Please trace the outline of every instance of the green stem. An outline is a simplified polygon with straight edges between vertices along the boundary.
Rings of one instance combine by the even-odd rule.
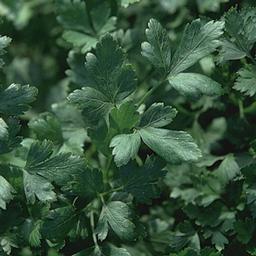
[[[135,157],[136,161],[139,166],[142,166],[143,165],[143,161],[142,160],[139,156],[138,153]]]
[[[85,0],[85,4],[86,12],[88,17],[89,23],[92,29],[93,34],[89,33],[92,35],[97,38],[98,38],[98,35],[93,23],[93,18],[92,20],[91,14],[89,10],[89,8],[86,1]]]
[[[12,155],[8,155],[8,153],[5,154],[1,155],[0,159],[2,163],[7,163],[11,166],[15,168],[22,169],[25,167],[26,163],[27,162],[18,157],[16,157]]]
[[[193,114],[194,113],[190,112],[183,107],[184,106],[178,105],[174,105],[174,106],[177,110],[178,112],[188,116],[192,116]]]
[[[252,56],[250,53],[248,56],[249,58],[256,67],[256,61]]]
[[[100,196],[104,196],[114,192],[117,192],[124,189],[124,187],[123,186],[119,186],[121,187],[114,188],[108,191],[101,193]]]
[[[94,243],[96,247],[99,247],[96,234],[95,233],[95,226],[94,217],[94,213],[92,210],[90,213],[90,223],[92,230],[92,235]]]
[[[245,118],[244,109],[242,100],[238,100],[239,110],[240,118],[243,119]]]
[[[154,86],[148,91],[147,92],[141,99],[137,104],[139,106],[144,103],[145,103],[146,100],[160,87],[165,81],[165,79],[163,80],[156,85]]]
[[[103,205],[105,206],[105,200],[103,194],[99,194],[100,199]]]
[[[113,161],[113,155],[110,155],[112,156],[108,158],[106,165],[106,167],[103,173],[103,177],[104,183],[108,183],[109,175],[109,171]]]
[[[245,108],[244,109],[244,113],[247,114],[256,112],[256,102],[253,102],[251,105]]]

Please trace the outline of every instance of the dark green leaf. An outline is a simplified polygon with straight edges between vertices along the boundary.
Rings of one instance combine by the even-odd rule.
[[[120,172],[121,182],[124,187],[125,191],[132,194],[138,202],[145,203],[150,203],[152,199],[159,197],[159,189],[157,185],[158,180],[165,175],[165,171],[163,171],[164,164],[156,158],[147,158],[146,162],[144,166],[140,167],[130,164],[122,168],[121,168]]]
[[[59,0],[57,2],[57,9],[59,14],[58,19],[59,23],[65,28],[65,32],[63,34],[63,38],[75,48],[81,49],[82,53],[89,51],[96,46],[97,38],[106,33],[111,31],[115,28],[116,18],[111,16],[111,8],[110,4],[106,1],[94,1],[93,5],[88,9],[88,4],[81,0],[75,1],[67,0],[63,1]],[[102,17],[99,21],[98,17]]]
[[[244,58],[245,56],[246,58],[246,53],[241,49],[234,43],[226,39],[225,39],[221,41],[221,45],[220,58],[221,61],[235,60]]]
[[[29,104],[33,102],[34,101],[38,91],[35,87],[30,87],[27,85],[23,86],[16,84],[11,84],[8,88],[4,88],[0,86],[0,96],[1,100],[0,105],[0,112],[1,114],[14,115],[18,115],[22,114],[29,109]]]
[[[48,239],[51,240],[56,240],[63,239],[72,228],[75,225],[77,218],[76,212],[74,210],[71,206],[65,206],[67,207],[63,207],[55,209],[50,211],[43,223],[42,228],[42,233],[43,237]]]
[[[113,106],[109,101],[107,97],[99,91],[95,90],[94,88],[86,87],[81,90],[76,90],[69,96],[69,100],[74,104],[78,106],[81,110],[82,109],[85,114],[85,116],[87,123],[93,123],[91,124],[97,123],[97,121],[106,116],[110,111]]]
[[[21,140],[21,136],[16,136],[20,129],[19,121],[17,119],[13,118],[9,118],[6,122],[1,118],[0,119],[0,154],[2,154],[7,153],[11,151],[16,147],[18,146]]]
[[[29,242],[32,247],[40,247],[41,243],[42,236],[41,233],[41,229],[42,223],[41,221],[37,221],[33,226],[33,230],[32,228],[30,235],[29,236]]]
[[[253,233],[255,229],[254,221],[247,219],[244,221],[242,221],[240,220],[235,223],[235,229],[237,233],[237,238],[241,243],[246,244],[252,239]]]
[[[239,49],[239,51],[244,53],[244,55],[240,54],[240,58],[243,56],[247,55],[248,56],[252,47],[256,40],[256,35],[255,37],[256,31],[256,9],[254,8],[245,8],[240,11],[237,11],[236,8],[231,8],[226,14],[224,17],[225,19],[225,29],[238,49]],[[221,50],[223,51],[228,50],[227,54],[225,51],[226,60],[228,54],[229,56],[229,49],[230,48],[226,49],[225,48]],[[232,53],[231,56],[233,56]]]
[[[148,24],[148,29],[146,29],[146,34],[148,42],[143,42],[141,46],[142,48],[142,55],[149,59],[149,60],[152,64],[158,68],[162,69],[166,75],[170,71],[171,59],[171,54],[170,41],[166,30],[162,27],[160,23],[154,19],[151,19]]]
[[[115,246],[111,244],[108,244],[101,247],[90,248],[76,254],[73,256],[131,256],[131,254],[124,248],[115,247]]]
[[[123,104],[118,108],[113,108],[110,115],[110,126],[117,130],[117,131],[121,133],[127,131],[128,132],[133,128],[135,127],[139,120],[139,114],[136,110],[135,106],[129,102],[127,102]]]
[[[57,118],[61,125],[62,136],[64,141],[64,144],[61,150],[63,152],[70,152],[74,153],[83,154],[83,148],[85,140],[88,136],[87,137],[86,126],[84,120],[81,113],[73,106],[69,104],[66,104],[66,102],[61,102],[63,103],[54,104],[52,105],[52,109]]]
[[[230,242],[227,239],[221,232],[217,231],[213,233],[212,238],[212,242],[215,246],[218,251],[220,251],[224,249],[226,243],[227,244]]]
[[[136,83],[135,75],[133,70],[130,65],[125,64],[124,55],[117,43],[110,35],[106,35],[97,45],[95,55],[91,53],[87,54],[83,79],[81,85],[86,87],[81,90],[77,90],[69,96],[69,100],[80,107],[84,112],[88,120],[99,120],[106,115],[113,106],[120,103],[134,91]],[[75,71],[73,71],[73,77]]]
[[[73,179],[67,189],[71,191],[71,192],[86,198],[87,197],[94,197],[98,195],[96,194],[103,192],[104,187],[102,174],[99,170],[95,169],[90,169],[88,166],[87,168],[81,169],[79,173],[75,175],[74,175]]]
[[[70,179],[74,175],[80,171],[83,165],[83,161],[78,157],[72,155],[68,153],[62,153],[52,156],[53,153],[52,144],[46,141],[41,142],[36,142],[32,144],[29,150],[26,163],[25,170],[31,174],[37,174],[42,176],[50,181],[53,181],[60,185],[65,185]]]

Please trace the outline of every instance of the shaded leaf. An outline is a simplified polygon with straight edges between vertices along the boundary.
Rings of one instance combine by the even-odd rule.
[[[16,84],[11,84],[8,88],[4,88],[0,86],[0,96],[1,100],[0,105],[0,112],[1,114],[14,115],[18,115],[22,114],[30,108],[29,104],[33,102],[34,101],[38,91],[35,87],[30,87],[27,85],[23,86]]]
[[[50,211],[43,223],[42,228],[42,236],[50,240],[56,240],[63,239],[76,223],[77,217],[75,210],[70,206],[65,206],[67,207],[63,207],[55,209]]]
[[[252,238],[254,230],[255,230],[254,221],[250,220],[251,219],[247,219],[244,221],[240,220],[235,223],[235,230],[237,233],[237,237],[238,241],[239,241],[244,244],[247,244]]]
[[[160,161],[156,158],[147,158],[147,159],[144,165],[140,167],[133,165],[135,164],[130,164],[126,166],[121,168],[120,172],[121,182],[124,187],[125,191],[132,194],[138,202],[143,203],[150,203],[152,199],[159,197],[159,188],[157,185],[158,180],[164,176],[166,172],[162,170],[164,166],[164,163]]]
[[[65,30],[63,34],[63,38],[75,48],[81,49],[81,52],[84,53],[90,50],[95,47],[99,37],[110,31],[114,30],[116,21],[116,17],[111,17],[111,8],[110,4],[106,1],[93,1],[90,5],[80,0],[73,1],[69,0],[61,1],[63,0],[58,0],[57,2],[58,22],[63,26]],[[99,21],[98,17],[102,17]]]
[[[227,239],[221,232],[217,231],[213,233],[212,238],[212,242],[215,246],[218,251],[222,251],[224,249],[225,245],[229,243],[229,241]]]
[[[9,152],[13,150],[14,148],[18,146],[21,141],[21,137],[17,135],[20,129],[19,121],[17,119],[9,117],[6,122],[1,118],[0,119],[0,154],[8,153]]]
[[[82,197],[94,197],[98,195],[96,194],[103,192],[104,188],[102,172],[96,169],[91,169],[88,167],[80,170],[80,172],[73,176],[73,178],[69,185],[67,187],[68,190]]]

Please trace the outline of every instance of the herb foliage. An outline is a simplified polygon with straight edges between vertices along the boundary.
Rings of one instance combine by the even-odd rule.
[[[11,1],[3,0],[0,4],[0,15],[3,20],[0,27],[0,213],[0,256],[12,255],[27,256],[33,255],[150,256],[185,256],[256,255],[256,177],[255,173],[256,141],[256,61],[255,54],[256,32],[256,9],[254,1],[204,0],[69,0],[43,1],[25,0]]]

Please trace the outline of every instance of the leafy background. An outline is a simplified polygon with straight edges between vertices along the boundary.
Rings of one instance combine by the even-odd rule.
[[[0,34],[1,72],[0,101],[0,255],[150,255],[188,256],[247,255],[256,255],[255,242],[256,194],[255,179],[256,121],[255,117],[256,71],[255,63],[256,21],[255,1],[203,0],[119,0],[73,0],[1,0],[0,5]]]

